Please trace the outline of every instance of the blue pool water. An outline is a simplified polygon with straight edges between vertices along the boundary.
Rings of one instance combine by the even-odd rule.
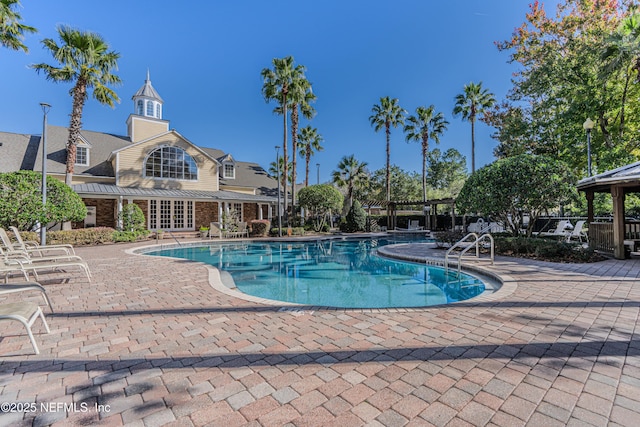
[[[309,305],[348,308],[418,307],[444,304],[468,299],[481,294],[486,288],[480,279],[464,274],[459,277],[455,271],[446,272],[439,267],[390,260],[373,254],[376,247],[399,242],[398,240],[380,239],[349,239],[302,242],[251,242],[211,244],[204,246],[178,248],[152,252],[147,255],[176,257],[207,263],[231,275],[238,289],[246,294],[269,299]]]

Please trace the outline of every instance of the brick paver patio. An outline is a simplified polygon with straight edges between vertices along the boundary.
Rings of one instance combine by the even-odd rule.
[[[0,347],[0,425],[43,425],[234,426],[238,425],[295,426],[393,426],[412,425],[491,426],[640,425],[640,260],[609,261],[593,264],[557,264],[500,258],[493,267],[483,262],[482,267],[506,278],[506,286],[491,297],[444,307],[398,310],[309,310],[301,312],[245,300],[217,291],[209,283],[209,269],[199,263],[126,254],[133,244],[78,248],[77,253],[88,260],[94,276],[93,284],[76,271],[42,276],[57,313],[45,311],[52,333],[45,335],[39,321],[33,327],[42,354],[34,356],[26,333],[16,322],[2,324]],[[39,294],[8,296],[2,301],[23,297],[42,304]],[[415,248],[400,248],[399,252],[415,253]]]

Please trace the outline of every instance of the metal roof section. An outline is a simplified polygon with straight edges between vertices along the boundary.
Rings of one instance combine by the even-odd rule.
[[[179,199],[190,199],[206,201],[225,201],[275,203],[277,202],[276,198],[262,195],[254,195],[222,190],[218,191],[185,190],[173,189],[155,189],[132,187],[121,187],[114,184],[88,183],[86,184],[77,184],[72,186],[73,190],[81,196],[113,196],[170,199],[174,198]]]
[[[582,179],[577,184],[577,189],[582,190],[591,189],[596,191],[603,190],[613,184],[640,186],[640,162],[636,162],[596,175]]]
[[[144,97],[156,100],[162,103],[164,102],[157,92],[153,87],[151,83],[150,77],[149,70],[147,70],[147,76],[145,82],[141,88],[133,95],[132,99],[135,99],[137,97]]]

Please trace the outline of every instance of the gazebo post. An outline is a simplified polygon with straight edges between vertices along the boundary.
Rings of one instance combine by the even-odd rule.
[[[586,198],[587,202],[587,223],[589,224],[594,221],[594,192],[591,190],[587,190],[585,193]]]
[[[451,211],[452,227],[451,231],[455,231],[456,227],[455,220],[456,220],[455,211],[455,202],[452,202],[451,205]]]
[[[613,201],[613,231],[614,257],[617,259],[625,259],[624,233],[625,229],[625,215],[624,204],[625,198],[624,189],[620,186],[615,185],[611,187],[611,193]]]

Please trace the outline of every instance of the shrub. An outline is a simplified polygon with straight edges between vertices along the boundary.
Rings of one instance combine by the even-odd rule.
[[[145,225],[146,221],[144,215],[144,214],[139,206],[135,204],[128,204],[123,206],[122,211],[120,212],[118,217],[120,222],[122,222],[123,231],[135,232],[139,232],[146,229]]]
[[[270,220],[251,220],[251,235],[255,237],[267,237],[270,226]]]
[[[86,208],[79,195],[73,191],[70,187],[54,178],[47,177],[46,181],[47,189],[47,202],[45,207],[42,206],[42,193],[41,188],[42,174],[25,170],[8,173],[0,173],[0,227],[7,228],[14,226],[22,230],[28,230],[34,228],[37,223],[59,223],[68,221],[81,222],[86,216]]]
[[[464,237],[463,233],[460,231],[441,231],[433,233],[436,240],[436,244],[441,247],[443,247],[445,243],[450,246],[454,244],[460,240]]]
[[[346,217],[346,224],[345,231],[349,232],[353,232],[364,231],[366,226],[367,217],[366,216],[366,211],[362,207],[359,201],[355,200],[352,205]]]
[[[515,237],[495,236],[496,253],[506,255],[532,258],[555,262],[592,262],[604,259],[591,248],[583,248],[580,244],[569,243],[555,239],[538,238],[536,237],[530,238],[522,236]]]

